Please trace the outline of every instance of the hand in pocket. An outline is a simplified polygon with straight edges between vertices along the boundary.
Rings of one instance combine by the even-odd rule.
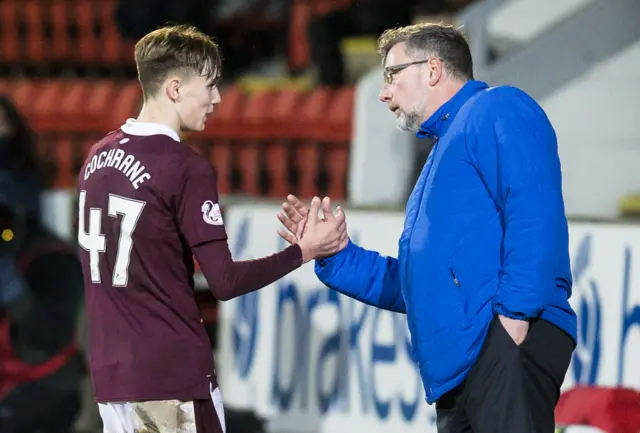
[[[515,343],[518,347],[526,338],[529,329],[530,323],[527,321],[514,319],[500,315],[498,317],[503,327]]]

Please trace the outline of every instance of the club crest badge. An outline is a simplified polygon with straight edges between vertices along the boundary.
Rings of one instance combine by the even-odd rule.
[[[207,223],[211,225],[216,225],[218,226],[223,225],[223,220],[220,208],[218,203],[214,203],[210,200],[206,200],[201,207],[201,211],[203,215],[203,220]]]

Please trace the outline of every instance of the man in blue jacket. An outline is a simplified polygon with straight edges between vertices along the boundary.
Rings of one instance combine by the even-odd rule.
[[[324,284],[344,294],[368,304],[407,315],[415,361],[419,367],[428,403],[436,403],[439,433],[550,433],[554,431],[554,410],[576,340],[576,315],[568,303],[572,285],[568,249],[568,230],[561,188],[561,172],[555,133],[542,108],[524,92],[512,87],[489,88],[485,83],[473,80],[472,59],[465,37],[451,26],[422,24],[386,31],[378,41],[384,67],[384,84],[379,97],[395,115],[399,127],[435,142],[406,206],[405,221],[397,258],[385,257],[351,243],[336,255],[316,261],[316,274]],[[289,230],[281,235],[291,243],[301,236],[308,208],[291,195],[279,217]]]

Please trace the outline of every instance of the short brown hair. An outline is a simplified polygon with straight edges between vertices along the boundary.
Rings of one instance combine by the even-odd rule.
[[[197,74],[208,77],[215,85],[220,78],[222,61],[218,45],[208,36],[192,26],[184,25],[161,27],[149,33],[139,40],[135,47],[135,59],[139,78],[145,99],[154,94],[158,91],[162,83],[170,73],[178,71],[187,74]]]
[[[399,43],[406,42],[406,53],[412,57],[419,53],[438,57],[443,61],[445,69],[453,78],[465,81],[473,79],[473,64],[469,45],[465,36],[460,30],[452,26],[439,23],[422,23],[413,25],[386,30],[378,40],[378,49],[382,58],[383,66],[390,49]]]

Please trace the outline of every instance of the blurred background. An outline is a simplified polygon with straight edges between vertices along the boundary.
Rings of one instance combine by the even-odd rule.
[[[524,89],[542,104],[557,131],[563,174],[563,188],[570,229],[574,290],[572,302],[579,315],[579,341],[557,413],[563,431],[640,432],[640,176],[640,0],[0,0],[0,433],[99,432],[101,428],[87,375],[82,290],[75,253],[76,176],[92,143],[137,114],[142,103],[133,60],[133,43],[147,32],[166,23],[192,23],[215,37],[224,55],[222,102],[204,132],[184,136],[184,141],[210,160],[217,170],[231,248],[237,260],[256,258],[284,247],[276,236],[278,206],[289,192],[304,198],[327,194],[346,208],[351,238],[366,247],[394,256],[403,221],[403,206],[432,144],[396,130],[391,113],[376,99],[383,79],[375,40],[384,29],[428,20],[463,26],[472,46],[476,78],[493,85],[510,84]],[[198,273],[196,296],[213,344],[230,433],[270,431],[282,433],[435,432],[435,412],[425,401],[418,374],[411,362],[405,318],[355,303],[321,286],[309,264],[266,289],[219,305]]]

